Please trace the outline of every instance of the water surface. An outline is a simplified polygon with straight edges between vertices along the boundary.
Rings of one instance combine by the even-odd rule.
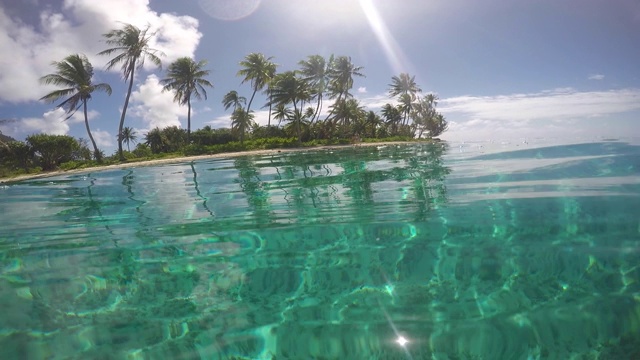
[[[640,147],[622,142],[604,142],[553,146],[469,144],[426,144],[347,148],[219,159],[67,175],[21,182],[0,188],[0,358],[66,359],[504,359],[624,359],[640,355],[640,171]]]

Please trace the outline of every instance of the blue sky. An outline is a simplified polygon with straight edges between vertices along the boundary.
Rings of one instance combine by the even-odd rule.
[[[0,119],[10,120],[0,125],[2,133],[21,139],[32,133],[43,132],[87,137],[79,115],[65,122],[62,112],[36,100],[52,89],[39,84],[38,78],[53,71],[51,63],[73,53],[86,53],[96,69],[96,82],[108,82],[114,90],[111,97],[99,92],[90,103],[90,124],[99,145],[108,155],[115,150],[117,126],[127,87],[117,71],[104,72],[104,65],[109,58],[95,55],[107,47],[101,35],[128,22],[142,27],[148,24],[159,36],[153,47],[164,52],[163,67],[182,55],[207,60],[214,89],[208,90],[208,100],[195,103],[191,128],[229,126],[228,114],[220,104],[224,94],[232,89],[249,98],[251,89],[236,76],[239,61],[252,51],[272,56],[280,71],[295,70],[298,62],[310,55],[350,55],[355,65],[362,66],[366,78],[356,78],[353,93],[368,108],[375,111],[388,102],[395,102],[385,95],[392,76],[404,71],[414,76],[425,93],[434,92],[440,97],[439,109],[450,123],[450,130],[441,137],[456,141],[519,140],[533,138],[592,138],[637,136],[640,132],[640,5],[636,0],[451,0],[447,1],[425,0],[232,0],[108,0],[0,0]],[[150,127],[176,125],[186,127],[186,108],[173,103],[171,93],[161,93],[158,82],[166,73],[150,66],[137,75],[125,125],[135,128],[141,137]],[[258,122],[266,122],[266,112],[254,106]],[[255,104],[264,104],[264,98],[256,98]]]

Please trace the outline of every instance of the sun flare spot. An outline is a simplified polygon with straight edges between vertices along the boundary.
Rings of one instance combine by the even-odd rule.
[[[242,19],[252,14],[259,6],[262,0],[235,0],[231,1],[227,0],[198,0],[199,5],[206,13],[212,17],[220,20],[231,21]]]
[[[394,341],[397,343],[402,347],[405,347],[409,342],[410,341],[403,336],[398,336],[398,338]]]

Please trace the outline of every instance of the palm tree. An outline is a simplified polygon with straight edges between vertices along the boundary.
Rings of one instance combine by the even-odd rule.
[[[382,107],[381,111],[382,115],[385,119],[387,125],[391,126],[393,135],[397,135],[398,127],[402,120],[402,115],[399,109],[391,104],[387,103]]]
[[[127,151],[131,152],[130,151],[130,142],[134,142],[135,143],[137,139],[137,133],[130,127],[124,127],[121,134],[123,143],[124,142],[127,146]]]
[[[239,96],[238,92],[234,90],[233,90],[225,94],[222,101],[225,110],[228,110],[232,106],[234,111],[238,108],[242,106],[244,104],[246,104],[246,98],[241,96]]]
[[[389,96],[391,97],[400,96],[400,99],[404,115],[403,121],[403,125],[405,124],[414,102],[416,99],[418,93],[422,92],[422,89],[415,83],[415,76],[411,76],[406,73],[402,73],[398,76],[393,76],[392,79],[389,90]]]
[[[239,132],[240,142],[243,143],[245,134],[247,130],[251,128],[253,124],[253,120],[254,116],[252,112],[248,112],[241,107],[236,108],[231,116],[232,124],[232,130]]]
[[[120,29],[113,30],[103,35],[106,39],[106,44],[115,46],[98,53],[98,55],[109,55],[116,53],[117,55],[107,63],[107,70],[111,69],[117,65],[122,64],[121,68],[125,81],[129,81],[127,93],[121,115],[118,131],[118,152],[121,160],[124,160],[122,145],[122,138],[121,134],[132,89],[136,69],[142,68],[146,59],[148,59],[160,68],[161,66],[161,61],[158,55],[163,54],[157,50],[149,48],[149,41],[154,34],[148,34],[149,27],[142,30],[135,26],[130,24],[126,24]]]
[[[382,123],[382,119],[373,111],[368,111],[365,118],[364,123],[364,136],[374,138],[376,137],[378,126]]]
[[[298,135],[298,141],[301,142],[301,131],[302,111],[305,102],[311,98],[310,90],[307,82],[298,77],[295,71],[289,71],[276,75],[272,91],[270,104],[280,105],[281,104],[293,104],[293,120],[297,123]]]
[[[165,137],[162,131],[158,126],[153,129],[149,130],[145,136],[145,144],[148,145],[153,153],[158,153],[163,151],[164,145],[165,141],[166,143]]]
[[[349,99],[343,99],[333,104],[332,106],[334,114],[334,119],[336,123],[341,123],[342,126],[348,126],[356,122],[360,119],[363,119],[366,113],[363,107],[359,103],[356,99],[351,98]]]
[[[312,90],[313,98],[317,99],[317,105],[313,117],[310,118],[312,123],[320,114],[322,107],[322,99],[325,91],[330,80],[331,67],[334,62],[334,58],[332,54],[328,62],[321,55],[310,55],[307,60],[303,60],[298,63],[301,67],[300,73],[303,75],[303,79],[308,82]]]
[[[444,116],[436,111],[436,107],[438,102],[438,97],[433,94],[428,94],[422,98],[417,102],[412,110],[411,116],[415,125],[416,125],[418,132],[419,139],[426,130],[429,137],[435,137],[447,130],[448,124]]]
[[[328,87],[331,98],[335,98],[337,103],[342,99],[352,96],[349,92],[353,86],[353,77],[356,76],[364,77],[364,75],[361,71],[363,67],[354,65],[351,61],[351,57],[344,56],[336,57],[330,66],[330,81]],[[330,118],[334,112],[330,112],[325,120]]]
[[[203,78],[209,75],[209,70],[202,69],[207,63],[206,59],[196,63],[194,60],[188,57],[182,57],[170,64],[167,71],[167,78],[161,80],[160,84],[164,85],[163,91],[172,90],[175,95],[173,100],[181,105],[186,104],[188,108],[187,139],[187,143],[190,143],[191,125],[191,97],[193,96],[199,100],[208,98],[204,86],[213,87],[212,83]]]
[[[111,88],[107,83],[92,84],[93,71],[93,67],[85,55],[76,54],[68,56],[59,62],[53,62],[52,64],[56,69],[56,73],[46,75],[40,78],[41,83],[48,85],[51,84],[64,88],[52,92],[39,99],[51,104],[61,98],[67,98],[56,107],[64,109],[67,113],[69,119],[82,105],[86,130],[94,149],[94,156],[98,162],[102,162],[102,154],[98,148],[90,130],[87,112],[87,101],[91,99],[91,95],[95,90],[104,91],[110,96],[112,92]]]
[[[270,61],[273,57],[266,58],[262,53],[251,53],[245,57],[245,59],[239,63],[243,68],[237,72],[237,76],[243,76],[244,78],[241,83],[250,82],[253,92],[246,109],[249,113],[252,102],[257,91],[263,89],[275,75],[277,65]]]
[[[353,86],[353,77],[356,76],[363,77],[365,76],[361,71],[364,67],[354,65],[351,61],[351,57],[343,56],[338,56],[333,62],[331,66],[331,75],[330,73],[331,80],[329,85],[329,89],[333,96],[337,96],[337,100],[352,96],[349,92]]]
[[[284,120],[288,121],[289,120],[293,117],[293,111],[289,108],[287,107],[285,103],[280,103],[275,105],[274,119],[279,121],[278,122],[278,126],[280,126],[280,123]]]

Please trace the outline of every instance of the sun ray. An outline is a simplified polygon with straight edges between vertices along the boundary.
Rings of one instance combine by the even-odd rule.
[[[382,17],[373,2],[373,0],[359,0],[360,5],[366,17],[368,22],[377,38],[394,73],[397,74],[404,72],[412,72],[412,67],[400,46],[389,30]]]

